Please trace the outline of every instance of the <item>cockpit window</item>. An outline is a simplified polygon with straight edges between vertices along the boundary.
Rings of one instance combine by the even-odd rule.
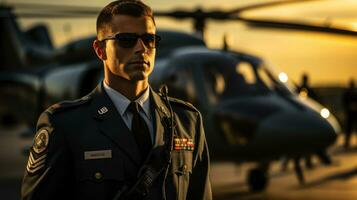
[[[216,63],[208,63],[203,66],[202,67],[204,75],[205,85],[208,97],[211,103],[215,103],[223,98],[230,98],[245,95],[254,95],[262,93],[260,84],[257,80],[255,71],[253,67],[248,63],[243,62],[237,63],[229,63],[225,62],[225,65]]]
[[[205,85],[207,93],[209,98],[213,104],[221,100],[226,99],[234,98],[242,96],[265,95],[270,92],[277,92],[282,93],[281,90],[286,90],[284,84],[275,79],[275,77],[271,75],[264,65],[254,65],[249,62],[242,62],[238,60],[231,60],[231,62],[223,61],[219,63],[206,63],[202,68],[204,75]]]
[[[270,88],[272,90],[279,92],[280,94],[287,95],[292,95],[296,89],[286,73],[278,70],[274,69],[274,67],[270,66],[263,62],[259,68],[262,71],[261,76],[265,76],[262,74],[266,74],[269,78],[272,84]],[[269,85],[267,82],[266,85]]]
[[[254,73],[253,67],[249,64],[251,63],[243,62],[239,62],[236,66],[236,71],[237,75],[242,75],[245,80],[245,83],[248,84],[256,84],[256,77]]]
[[[271,76],[270,76],[264,68],[260,67],[258,67],[257,72],[261,80],[270,90],[274,90],[274,85],[275,85],[273,80]]]

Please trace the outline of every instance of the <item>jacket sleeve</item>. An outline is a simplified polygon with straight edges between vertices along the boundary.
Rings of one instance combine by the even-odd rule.
[[[187,199],[192,200],[212,200],[212,195],[210,179],[210,163],[208,146],[206,141],[201,114],[199,112],[196,127],[196,146],[194,154],[195,155],[193,163],[192,175],[190,178]]]
[[[72,179],[73,179],[71,172],[74,172],[70,168],[69,156],[67,155],[64,137],[64,135],[54,124],[52,118],[54,117],[48,112],[43,112],[40,117],[37,124],[37,130],[33,144],[29,151],[29,157],[24,176],[21,188],[21,199],[26,200],[36,200],[49,199],[53,200],[58,199],[71,199],[68,194],[71,194],[70,188],[74,188],[71,184],[73,183]]]

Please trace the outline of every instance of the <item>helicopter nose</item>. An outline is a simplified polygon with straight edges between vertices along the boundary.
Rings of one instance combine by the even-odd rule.
[[[326,120],[316,113],[305,111],[303,112],[287,112],[274,115],[262,121],[257,128],[255,138],[253,141],[257,144],[254,145],[264,146],[269,151],[281,151],[282,148],[288,154],[292,154],[304,152],[313,152],[320,149],[323,149],[334,143],[337,137],[336,133],[331,125]]]

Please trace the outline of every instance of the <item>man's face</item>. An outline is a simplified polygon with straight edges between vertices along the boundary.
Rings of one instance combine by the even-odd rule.
[[[103,50],[105,51],[105,56],[103,60],[105,68],[113,76],[108,76],[104,78],[113,78],[118,79],[122,78],[130,81],[135,82],[143,80],[147,81],[148,77],[151,73],[153,69],[154,65],[155,57],[156,50],[146,46],[141,39],[138,39],[135,46],[131,48],[124,48],[119,46],[117,40],[107,40]],[[141,35],[145,33],[154,34],[156,33],[156,29],[154,23],[150,17],[136,17],[125,15],[115,15],[112,19],[111,27],[106,30],[103,38],[113,36],[118,33],[134,33]]]

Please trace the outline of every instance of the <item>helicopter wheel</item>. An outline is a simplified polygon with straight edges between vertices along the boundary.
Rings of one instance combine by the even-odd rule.
[[[247,180],[250,190],[254,192],[258,192],[262,191],[266,189],[268,183],[268,179],[266,171],[259,169],[255,168],[257,169],[251,169],[248,174],[248,178]]]

